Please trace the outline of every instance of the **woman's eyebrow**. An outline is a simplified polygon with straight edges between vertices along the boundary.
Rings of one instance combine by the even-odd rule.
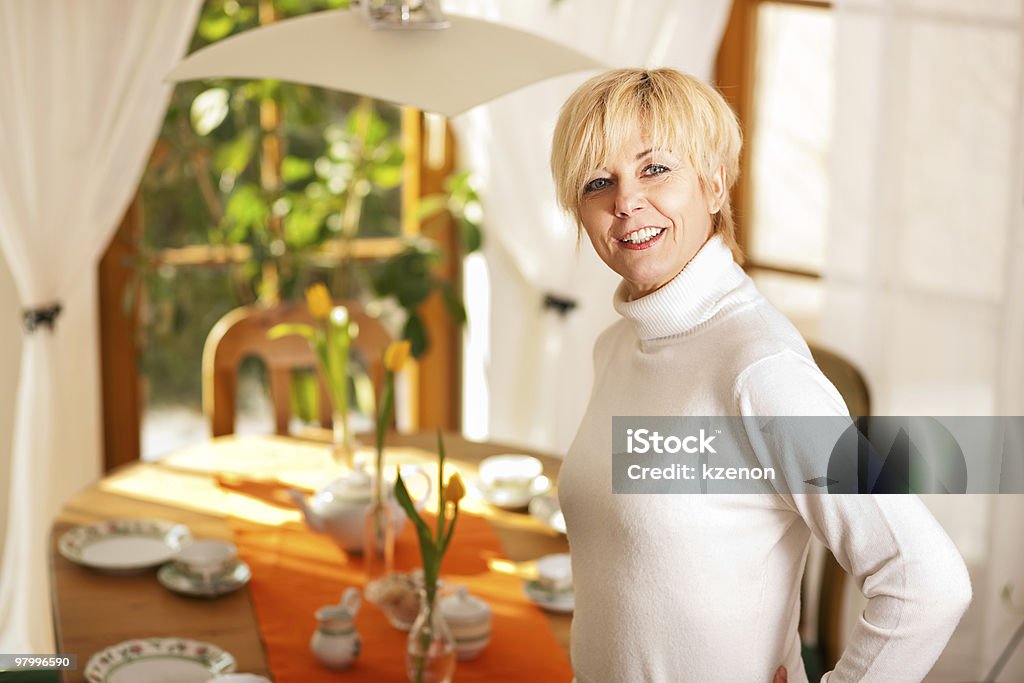
[[[636,155],[635,160],[639,160],[653,153],[655,149],[651,148],[650,148]]]

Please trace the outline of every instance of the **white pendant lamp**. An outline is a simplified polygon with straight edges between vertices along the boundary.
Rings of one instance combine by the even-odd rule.
[[[364,0],[364,7],[311,14],[253,29],[215,43],[188,56],[169,73],[168,80],[175,81],[216,78],[271,79],[303,83],[354,93],[451,116],[535,82],[578,71],[606,68],[603,64],[571,48],[520,30],[473,18],[441,14],[435,3],[428,0]]]

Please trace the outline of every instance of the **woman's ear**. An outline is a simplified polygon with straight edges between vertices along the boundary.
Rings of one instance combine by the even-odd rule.
[[[710,185],[707,198],[709,214],[713,215],[717,214],[726,201],[727,195],[725,172],[724,166],[720,165],[710,178]]]

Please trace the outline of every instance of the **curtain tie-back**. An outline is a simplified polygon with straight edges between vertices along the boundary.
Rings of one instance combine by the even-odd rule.
[[[577,301],[569,298],[560,297],[550,293],[545,294],[543,306],[545,310],[553,309],[563,318],[570,312],[577,307]]]
[[[54,330],[56,320],[62,309],[62,305],[58,302],[55,303],[24,310],[23,317],[26,333],[34,333],[39,327],[45,327],[52,331]]]

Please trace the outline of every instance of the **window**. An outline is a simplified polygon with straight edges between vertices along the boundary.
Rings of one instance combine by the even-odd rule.
[[[108,467],[143,456],[149,458],[207,437],[207,423],[201,412],[201,358],[203,342],[216,320],[237,305],[301,298],[304,287],[316,280],[326,280],[337,298],[369,299],[375,265],[407,248],[402,238],[420,232],[415,209],[419,197],[439,192],[452,167],[452,141],[444,126],[426,128],[420,113],[349,94],[273,81],[215,81],[178,84],[136,198],[100,267],[105,436]],[[456,427],[456,333],[442,303],[430,300],[419,309],[432,348],[409,376],[412,425]],[[208,0],[203,8],[191,50],[232,34],[283,18],[347,4],[342,0]],[[273,430],[260,364],[245,364],[241,376],[239,430]],[[446,255],[456,248],[451,221],[442,216],[425,224]],[[454,277],[454,258],[445,259],[443,276]],[[433,150],[429,164],[422,160],[421,146]],[[430,401],[418,400],[424,384],[430,388]]]
[[[718,85],[740,117],[745,139],[741,176],[734,191],[739,239],[747,258],[746,268],[767,298],[785,312],[807,338],[814,338],[822,301],[820,278],[825,261],[828,216],[829,151],[831,140],[834,30],[831,3],[796,0],[735,0],[718,61]]]

